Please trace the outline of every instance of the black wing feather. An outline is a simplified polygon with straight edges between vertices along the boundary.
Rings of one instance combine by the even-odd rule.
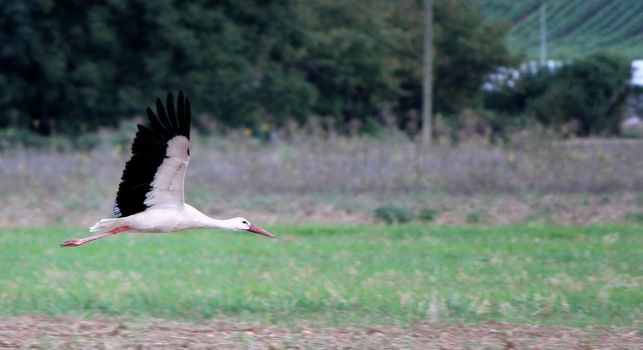
[[[173,97],[171,93],[168,93],[167,100],[166,99],[167,114],[168,118],[174,129],[180,130],[179,121],[175,112],[174,107],[174,102]]]
[[[177,119],[183,122],[185,122],[185,114],[184,97],[182,91],[180,91],[178,96],[177,103]],[[181,128],[181,130],[184,130],[184,123],[179,124],[179,128]],[[189,122],[188,120],[188,124],[189,126]]]
[[[183,101],[183,94],[181,90],[176,112],[174,108],[173,97],[169,92],[167,98],[167,112],[159,98],[156,102],[157,115],[148,107],[146,111],[151,126],[136,125],[138,129],[132,146],[132,156],[125,166],[112,212],[117,216],[129,216],[145,210],[148,206],[144,203],[148,192],[152,189],[151,185],[158,169],[166,157],[168,141],[179,135],[189,138],[191,116],[189,107],[189,103]]]
[[[165,109],[160,98],[156,98],[156,108],[157,114],[161,123],[164,127],[166,130],[170,131],[174,129],[175,129],[171,123],[168,117],[167,117]]]
[[[182,131],[183,135],[190,139],[190,131],[191,117],[191,113],[189,99],[186,98],[185,101],[184,116],[181,118],[184,122],[184,127]],[[182,91],[180,94],[181,98],[183,96]]]
[[[154,113],[150,107],[147,107],[146,110],[149,122],[150,122],[150,126],[153,130],[159,134],[163,135],[168,138],[170,134],[166,131],[165,127],[163,127]]]

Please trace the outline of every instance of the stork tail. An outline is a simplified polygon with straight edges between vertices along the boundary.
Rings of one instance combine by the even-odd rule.
[[[103,219],[98,222],[91,227],[89,229],[90,232],[96,232],[106,230],[110,230],[119,226],[118,221],[119,223],[119,218],[112,218],[110,219]]]

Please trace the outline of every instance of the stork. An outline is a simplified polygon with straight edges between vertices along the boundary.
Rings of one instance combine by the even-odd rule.
[[[189,101],[180,91],[175,107],[172,92],[167,94],[166,107],[158,97],[156,101],[156,115],[149,106],[146,111],[150,126],[137,125],[138,130],[132,145],[132,156],[125,166],[113,208],[114,218],[102,219],[90,228],[90,232],[102,232],[85,238],[68,240],[62,243],[61,247],[75,247],[108,236],[127,231],[132,232],[171,232],[192,229],[207,229],[214,228],[237,231],[247,231],[276,239],[276,236],[240,217],[223,220],[211,218],[184,202],[184,180],[190,158],[189,147],[191,114]]]

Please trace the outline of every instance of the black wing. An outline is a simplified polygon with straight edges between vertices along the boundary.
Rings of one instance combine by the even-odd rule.
[[[132,146],[132,156],[125,166],[112,212],[117,216],[129,216],[140,212],[152,206],[174,206],[183,204],[183,185],[186,171],[189,160],[189,144],[191,115],[189,101],[180,91],[178,96],[177,105],[175,110],[173,94],[168,93],[167,98],[166,109],[158,97],[156,101],[156,116],[149,106],[146,110],[150,126],[137,125],[138,130]]]

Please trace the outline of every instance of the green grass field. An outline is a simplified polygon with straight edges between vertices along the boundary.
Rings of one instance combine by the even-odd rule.
[[[56,227],[36,228],[5,228],[0,230],[0,315],[33,314],[85,316],[118,315],[180,319],[212,318],[289,324],[299,321],[329,325],[358,324],[407,324],[419,320],[479,322],[484,320],[565,325],[617,325],[640,326],[643,276],[643,225],[551,226],[450,227],[446,226],[338,226],[298,225],[268,227],[281,238],[272,240],[245,233],[197,232],[166,234],[127,234],[106,238],[82,247],[60,249],[58,244],[65,239],[85,234],[80,230]]]

